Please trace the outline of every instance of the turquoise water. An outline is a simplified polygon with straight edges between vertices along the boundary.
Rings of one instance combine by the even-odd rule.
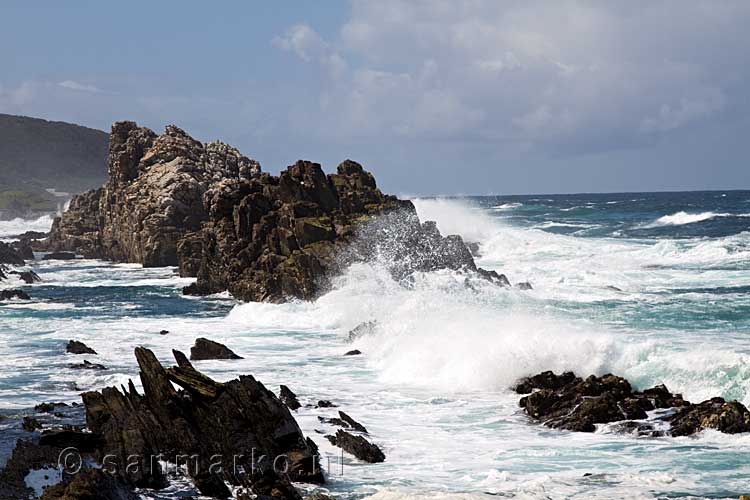
[[[506,389],[518,377],[548,369],[571,369],[581,374],[615,372],[644,387],[662,382],[694,401],[718,395],[750,403],[750,192],[501,197],[414,201],[422,218],[436,220],[443,233],[458,233],[480,245],[479,265],[506,273],[512,282],[530,281],[533,291],[504,290],[476,281],[467,289],[463,276],[445,272],[419,276],[408,290],[393,281],[378,262],[356,265],[338,279],[333,291],[313,303],[239,304],[226,295],[199,299],[182,297],[179,289],[190,281],[177,277],[174,269],[150,269],[92,261],[34,263],[44,282],[26,287],[33,300],[0,304],[0,412],[21,417],[40,401],[77,401],[79,392],[123,383],[137,375],[132,351],[137,344],[152,348],[166,364],[172,347],[187,351],[196,337],[205,336],[227,344],[246,359],[234,362],[201,362],[199,368],[222,381],[250,372],[274,390],[282,383],[289,385],[305,404],[328,398],[366,425],[389,459],[382,465],[364,465],[345,457],[342,476],[339,453],[315,430],[332,431],[316,418],[333,415],[334,410],[302,408],[296,418],[331,461],[329,488],[337,497],[392,499],[485,497],[489,494],[518,498],[735,498],[750,491],[750,436],[708,432],[693,438],[641,438],[616,434],[606,425],[591,435],[553,431],[530,424],[517,407],[517,397]],[[6,456],[15,439],[24,435],[13,418],[0,424],[0,457]],[[378,320],[378,331],[351,344],[345,342],[347,332],[362,321]],[[75,338],[93,347],[100,355],[84,357],[63,354],[66,341]],[[107,365],[108,371],[82,373],[67,366],[84,358]],[[149,498],[174,498],[189,493],[189,485],[183,484]],[[0,223],[0,238],[14,233],[16,223]],[[365,355],[347,358],[341,354],[356,347]]]

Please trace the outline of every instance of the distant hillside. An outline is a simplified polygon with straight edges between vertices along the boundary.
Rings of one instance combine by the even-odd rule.
[[[106,177],[106,161],[109,135],[105,132],[63,122],[54,122],[33,118],[0,114],[0,217],[20,216],[30,213],[54,209],[60,199],[46,191],[51,188],[59,192],[78,193],[101,185]]]

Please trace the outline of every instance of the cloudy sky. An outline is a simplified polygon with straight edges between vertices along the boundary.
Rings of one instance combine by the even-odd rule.
[[[114,120],[131,119],[159,131],[174,122],[201,140],[223,139],[260,161],[265,170],[275,172],[300,158],[318,161],[329,171],[344,158],[356,159],[372,171],[384,189],[399,194],[500,194],[750,188],[748,157],[750,118],[750,1],[626,1],[616,2],[455,0],[431,1],[228,2],[217,5],[200,2],[35,2],[4,0],[0,6],[0,112],[68,121],[106,130]]]

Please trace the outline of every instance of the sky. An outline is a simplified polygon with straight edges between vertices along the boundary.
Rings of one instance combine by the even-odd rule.
[[[218,139],[230,143],[274,174],[298,159],[317,161],[327,172],[349,157],[372,171],[383,191],[404,195],[611,192],[750,188],[748,137],[750,123],[750,1],[582,1],[484,0],[272,2],[231,1],[216,3],[189,1],[68,2],[0,0],[0,112],[72,122],[107,131],[114,120],[133,120],[158,132],[172,122],[202,141]]]

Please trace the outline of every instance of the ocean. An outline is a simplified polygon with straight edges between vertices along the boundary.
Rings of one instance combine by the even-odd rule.
[[[556,431],[531,423],[518,406],[519,396],[507,389],[520,377],[546,370],[572,370],[581,376],[611,372],[628,378],[638,389],[662,383],[694,402],[718,395],[750,405],[750,192],[746,191],[509,196],[413,200],[422,220],[435,220],[443,234],[461,234],[466,241],[479,243],[478,266],[505,273],[512,283],[530,282],[533,290],[507,289],[480,282],[467,287],[464,277],[447,271],[418,275],[405,287],[395,282],[379,262],[353,265],[317,302],[238,303],[225,293],[205,298],[183,297],[180,289],[192,280],[179,278],[174,270],[88,260],[35,262],[34,268],[43,281],[25,288],[33,300],[0,303],[0,413],[11,418],[0,422],[0,465],[23,433],[17,420],[43,401],[77,401],[79,392],[138,381],[133,349],[140,344],[152,349],[164,363],[171,363],[171,348],[187,351],[198,336],[228,344],[244,360],[197,362],[198,368],[220,381],[251,373],[276,393],[280,384],[289,385],[304,405],[295,415],[304,432],[319,444],[330,474],[327,489],[337,498],[392,500],[511,498],[734,498],[750,492],[750,435],[725,435],[710,430],[689,438],[649,438],[618,434],[605,424],[592,434]],[[317,416],[334,416],[336,409],[305,407],[325,398],[364,424],[388,457],[384,464],[366,465],[342,454],[316,431],[332,432]],[[107,371],[73,370],[67,366],[82,357],[64,354],[68,339],[82,340],[100,354],[85,358],[108,366]],[[50,218],[0,222],[0,240],[25,230],[47,230]],[[171,499],[192,494],[186,482],[161,493],[144,493],[142,498]],[[363,321],[377,321],[375,332],[348,343],[347,333]],[[363,356],[343,356],[356,347]],[[11,280],[0,287],[19,287]]]

